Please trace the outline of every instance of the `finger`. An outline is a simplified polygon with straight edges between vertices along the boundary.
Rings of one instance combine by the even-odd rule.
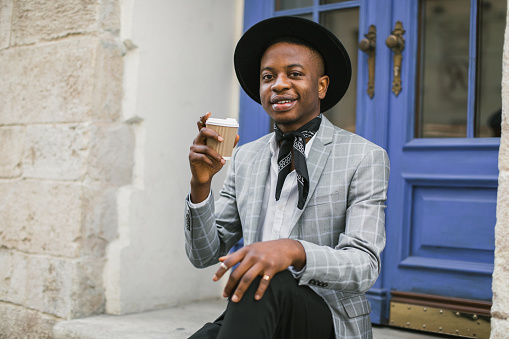
[[[238,135],[236,135],[234,145],[234,147],[237,145],[240,138],[240,136]]]
[[[240,301],[251,284],[255,279],[257,277],[261,274],[262,270],[262,265],[253,265],[243,274],[230,300],[235,303]]]
[[[204,115],[199,117],[198,121],[197,122],[197,126],[199,131],[206,126],[206,120],[210,117],[211,113],[212,112],[208,112]]]
[[[260,300],[263,296],[266,290],[269,285],[272,278],[276,273],[276,272],[269,271],[265,271],[263,275],[257,290],[255,293],[255,300]]]
[[[256,266],[256,272],[260,272],[263,270],[263,266],[258,263],[253,257],[249,255],[249,251],[245,247],[235,253],[243,251],[243,256],[239,264],[236,268],[230,275],[225,285],[223,292],[223,297],[230,297],[239,285],[242,279],[248,279],[247,281],[251,281],[256,277],[258,273],[254,274],[252,277],[248,275],[248,277],[244,278],[245,274],[255,266]],[[240,290],[243,290],[242,286]]]
[[[208,146],[204,145],[192,145],[190,148],[190,153],[189,158],[191,163],[202,162],[206,163],[213,168],[216,168],[216,166],[221,166],[225,164],[226,162],[222,156]]]
[[[200,144],[205,145],[208,138],[211,138],[217,140],[218,142],[222,142],[224,140],[222,136],[221,136],[215,131],[211,129],[204,127],[205,128],[201,128],[199,133],[197,137],[194,139],[193,144]]]
[[[225,262],[220,262],[220,266],[216,272],[215,273],[213,277],[213,281],[217,281],[231,268],[224,263]]]
[[[238,264],[234,271],[229,276],[224,288],[223,293],[223,297],[228,297],[232,296],[233,292],[246,272],[254,265],[254,262],[249,260],[245,257],[243,252],[241,257],[237,258],[233,262],[232,258],[228,259],[228,266],[234,265]],[[244,248],[234,253],[241,252]]]
[[[231,254],[219,258],[220,264],[221,262],[220,266],[216,272],[213,277],[213,281],[217,281],[232,267],[242,260],[242,253],[237,253],[240,251],[238,251]]]

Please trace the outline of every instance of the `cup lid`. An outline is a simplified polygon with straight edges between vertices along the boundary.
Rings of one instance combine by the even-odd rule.
[[[213,125],[229,127],[239,127],[239,125],[236,119],[230,118],[225,119],[213,118],[208,118],[206,122],[207,126],[209,124]]]

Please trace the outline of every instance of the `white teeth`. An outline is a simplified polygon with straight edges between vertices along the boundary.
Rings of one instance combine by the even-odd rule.
[[[278,101],[277,104],[281,104],[293,102],[290,100],[285,100],[283,101]]]

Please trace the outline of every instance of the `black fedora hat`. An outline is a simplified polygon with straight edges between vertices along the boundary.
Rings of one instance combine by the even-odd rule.
[[[326,97],[321,100],[320,111],[324,112],[333,107],[345,94],[349,85],[351,77],[351,63],[346,50],[337,37],[327,29],[313,21],[297,17],[284,16],[266,19],[254,25],[246,31],[237,44],[234,55],[234,64],[237,77],[244,91],[256,102],[261,103],[259,94],[260,78],[260,62],[264,52],[268,48],[268,44],[278,38],[285,37],[292,37],[302,40],[317,50],[323,57],[325,64],[325,74],[329,76],[330,82]]]

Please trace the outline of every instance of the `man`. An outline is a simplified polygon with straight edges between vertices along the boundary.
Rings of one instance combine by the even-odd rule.
[[[205,326],[191,338],[371,338],[370,307],[364,293],[375,282],[380,270],[380,254],[385,244],[384,214],[389,168],[387,155],[384,150],[356,135],[333,126],[321,113],[335,105],[345,93],[351,77],[350,61],[342,44],[330,31],[311,21],[294,17],[278,17],[262,21],[247,31],[237,44],[234,59],[236,73],[242,87],[251,98],[259,103],[275,122],[275,132],[238,148],[234,155],[219,199],[215,203],[209,188],[212,178],[225,164],[225,160],[205,144],[207,137],[222,141],[221,136],[204,126],[209,113],[199,119],[198,126],[200,131],[190,150],[189,158],[192,174],[190,195],[186,198],[186,251],[191,262],[199,268],[222,262],[212,280],[217,281],[233,266],[239,264],[228,279],[223,293],[229,300],[226,312],[217,320]],[[227,256],[231,247],[243,236],[245,247]]]

